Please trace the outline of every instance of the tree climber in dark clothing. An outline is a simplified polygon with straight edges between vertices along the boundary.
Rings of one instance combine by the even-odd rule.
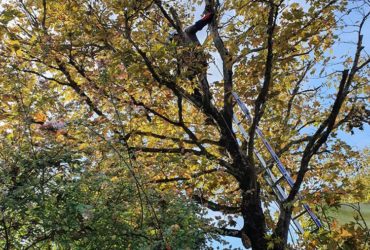
[[[214,14],[213,12],[208,12],[199,20],[194,24],[186,28],[183,34],[185,39],[182,42],[180,35],[176,32],[172,32],[170,35],[169,40],[181,43],[188,46],[194,46],[188,49],[181,59],[183,65],[187,67],[187,79],[192,80],[197,76],[201,83],[201,88],[204,95],[205,102],[207,103],[210,101],[211,97],[209,90],[209,85],[207,79],[207,68],[208,64],[204,53],[199,50],[199,46],[202,46],[196,35],[196,33],[204,28],[208,24],[213,20]],[[199,92],[196,88],[195,93]]]
[[[201,30],[208,24],[211,22],[214,15],[214,13],[210,13],[212,12],[205,14],[201,19],[197,21],[194,25],[190,26],[187,28],[185,30],[186,39],[195,43],[198,45],[201,45],[196,35],[197,32]]]

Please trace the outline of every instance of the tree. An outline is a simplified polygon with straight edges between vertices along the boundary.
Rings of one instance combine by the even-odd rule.
[[[22,86],[21,96],[2,95],[2,119],[12,119],[15,112],[22,115],[17,118],[29,123],[24,129],[32,140],[37,140],[35,120],[46,116],[50,119],[63,119],[69,126],[68,133],[53,134],[61,143],[68,142],[78,151],[91,150],[85,155],[92,163],[109,161],[111,156],[103,152],[101,157],[93,153],[95,148],[112,147],[115,153],[127,152],[126,161],[138,163],[128,171],[133,178],[139,173],[146,177],[142,189],[176,190],[208,208],[242,216],[245,225],[240,230],[228,229],[228,225],[235,223],[232,215],[229,221],[220,222],[219,234],[242,238],[246,247],[249,240],[253,249],[283,249],[287,246],[289,225],[295,211],[298,192],[301,188],[306,202],[318,208],[320,204],[333,205],[341,198],[339,193],[348,193],[365,199],[363,189],[352,190],[351,185],[363,185],[364,179],[357,180],[355,169],[368,163],[362,153],[352,148],[337,135],[337,131],[352,131],[369,122],[368,96],[369,58],[365,51],[363,33],[369,14],[369,2],[365,0],[353,2],[344,0],[309,0],[302,4],[281,0],[207,1],[68,1],[64,3],[42,0],[36,1],[11,1],[5,4],[1,21],[2,89],[9,92]],[[261,128],[296,181],[287,198],[281,205],[278,217],[274,219],[266,208],[274,198],[262,177],[262,172],[253,152],[261,149],[261,144],[256,138],[256,127]],[[169,30],[174,29],[181,33],[192,21],[187,7],[205,3],[205,9],[214,11],[216,15],[209,27],[210,34],[202,47],[166,41]],[[248,130],[249,140],[244,142],[232,127],[233,114],[240,116],[233,108],[232,90],[237,92],[252,109],[253,121]],[[202,68],[194,54],[208,54],[209,61],[220,56],[215,64],[221,68],[222,79],[208,84],[208,90],[196,74],[189,76],[189,67]],[[356,35],[353,53],[338,59],[329,53],[340,40],[340,33],[348,27],[354,27]],[[307,245],[313,246],[327,235],[323,230],[320,234],[308,236]],[[343,22],[352,11],[360,15],[359,22],[351,26]],[[12,104],[16,100],[24,102],[25,110],[15,110]],[[338,70],[330,63],[341,63]],[[213,99],[206,98],[209,91]],[[350,234],[355,237],[366,234]],[[260,152],[267,158],[267,152]]]
[[[7,91],[1,94],[3,115],[0,131],[0,166],[1,186],[0,207],[1,212],[0,229],[0,245],[2,249],[126,249],[160,249],[172,247],[176,249],[193,249],[202,248],[210,237],[218,239],[207,227],[208,219],[203,217],[204,212],[181,193],[170,193],[166,191],[148,190],[141,184],[147,175],[138,172],[143,168],[128,162],[127,151],[111,144],[99,133],[106,128],[98,123],[68,124],[68,129],[50,130],[51,122],[45,122],[46,115],[40,112],[33,113],[34,107],[41,108],[40,104],[48,106],[53,105],[53,100],[43,95],[32,95],[31,85],[27,85],[27,78],[11,74],[1,80],[2,89]]]

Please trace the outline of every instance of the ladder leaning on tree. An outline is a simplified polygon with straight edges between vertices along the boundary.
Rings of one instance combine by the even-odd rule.
[[[254,152],[257,158],[261,164],[263,168],[264,172],[264,178],[273,191],[279,202],[279,204],[287,198],[287,194],[280,184],[283,180],[291,187],[293,188],[294,182],[288,171],[286,169],[273,149],[264,136],[261,130],[256,126],[256,132],[259,138],[260,138],[277,165],[279,172],[281,173],[281,177],[276,177],[275,175],[267,165],[261,154],[255,149]],[[292,218],[292,222],[296,231],[299,233],[303,233],[304,231],[297,219],[306,213],[318,229],[323,226],[320,221],[307,204],[302,202],[303,210]],[[238,95],[234,91],[232,94],[244,116],[248,122],[252,123],[252,118],[246,106],[240,99]],[[233,119],[244,139],[248,140],[249,137],[247,133],[244,129],[241,123],[234,113]],[[300,195],[298,195],[298,198],[301,202],[304,198]]]

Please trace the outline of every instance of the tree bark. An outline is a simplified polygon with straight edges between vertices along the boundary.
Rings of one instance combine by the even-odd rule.
[[[241,183],[242,195],[242,201],[241,210],[243,217],[244,221],[244,225],[241,232],[245,232],[251,241],[251,245],[253,250],[263,250],[267,249],[267,241],[265,237],[266,232],[265,217],[261,205],[259,184],[255,180],[257,179],[252,180],[249,178],[244,178],[246,179],[245,183]],[[249,246],[243,245],[247,248]]]
[[[281,210],[279,217],[279,220],[276,227],[275,233],[274,233],[272,238],[274,241],[274,250],[284,250],[286,247],[288,235],[288,232],[290,224],[292,212],[292,208]]]

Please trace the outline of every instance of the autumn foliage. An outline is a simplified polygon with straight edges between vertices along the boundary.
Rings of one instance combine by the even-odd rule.
[[[370,1],[324,0],[290,1],[278,0],[172,1],[162,0],[124,1],[102,0],[12,0],[2,3],[0,22],[0,246],[7,249],[206,249],[225,242],[223,236],[240,237],[245,247],[256,249],[366,249],[369,245],[369,229],[360,209],[353,207],[357,215],[351,223],[341,224],[327,212],[343,203],[369,202],[369,149],[352,148],[340,133],[357,133],[369,123],[369,37],[363,37],[370,13]],[[283,184],[289,196],[274,209],[275,196],[263,177],[264,171],[253,152],[258,151],[267,159],[268,167],[275,171],[274,162],[255,135],[257,126],[261,129],[295,180],[293,188]],[[167,39],[171,29],[180,33],[199,16],[199,10],[212,11],[216,15],[203,33],[206,37],[202,46]],[[320,218],[324,226],[317,231],[308,218],[302,217],[300,221],[307,233],[289,238],[290,222],[300,209],[298,193]],[[231,91],[236,92],[251,110],[253,121],[249,125],[235,106]],[[339,51],[343,36],[350,29],[352,42],[349,53]],[[233,123],[234,114],[241,120],[250,137],[244,140]],[[200,78],[206,60],[208,64],[208,81]],[[210,218],[210,210],[222,212],[223,216]],[[238,220],[244,223],[235,229]]]

